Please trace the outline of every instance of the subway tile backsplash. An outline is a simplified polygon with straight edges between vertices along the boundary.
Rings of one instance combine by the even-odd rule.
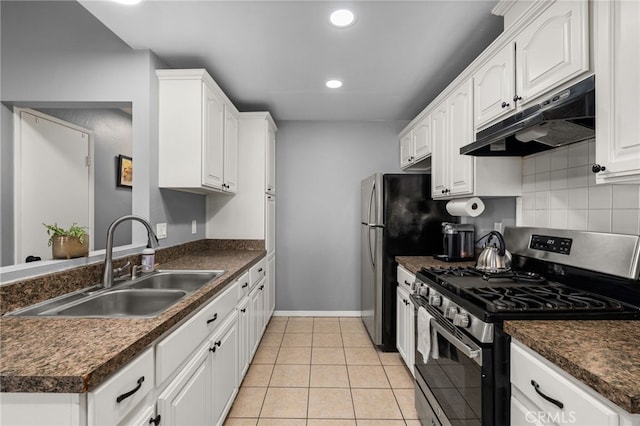
[[[640,185],[595,185],[595,175],[591,171],[591,164],[595,162],[595,139],[523,157],[523,195],[521,201],[520,216],[517,221],[519,225],[634,234],[640,234]]]

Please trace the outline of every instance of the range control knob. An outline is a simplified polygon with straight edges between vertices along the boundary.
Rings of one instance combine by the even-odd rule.
[[[455,316],[459,311],[458,307],[454,306],[448,306],[445,312],[445,317],[451,319],[453,319]]]
[[[453,324],[460,327],[464,328],[468,328],[470,325],[470,318],[468,314],[464,313],[456,313],[453,319]]]
[[[442,298],[440,295],[436,294],[429,296],[429,305],[438,307],[439,306],[440,306],[442,302]]]

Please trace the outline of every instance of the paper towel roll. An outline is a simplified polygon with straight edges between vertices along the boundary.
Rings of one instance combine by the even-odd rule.
[[[453,200],[449,201],[446,206],[447,211],[453,216],[477,217],[484,212],[485,206],[481,199],[477,197],[473,197],[469,198],[465,198]]]

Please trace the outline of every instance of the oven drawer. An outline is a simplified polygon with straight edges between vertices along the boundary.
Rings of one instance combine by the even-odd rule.
[[[589,388],[541,356],[514,339],[511,343],[510,355],[511,359],[511,377],[512,395],[524,396],[532,406],[528,408],[531,412],[525,419],[535,416],[536,420],[546,423],[586,425],[590,424],[595,425],[610,426],[619,424],[619,416],[599,397]],[[516,426],[523,423],[517,423],[517,416],[512,415],[512,425]]]
[[[416,277],[402,266],[398,265],[397,270],[397,279],[399,287],[405,288],[409,293],[413,293],[412,285],[415,281]]]

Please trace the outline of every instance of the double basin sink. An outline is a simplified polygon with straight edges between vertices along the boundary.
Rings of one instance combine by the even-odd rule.
[[[153,317],[160,314],[188,295],[196,291],[224,273],[222,270],[191,271],[177,270],[161,270],[118,284],[110,288],[93,291],[76,292],[43,302],[33,306],[16,311],[6,315],[13,316],[23,316],[86,317]]]

